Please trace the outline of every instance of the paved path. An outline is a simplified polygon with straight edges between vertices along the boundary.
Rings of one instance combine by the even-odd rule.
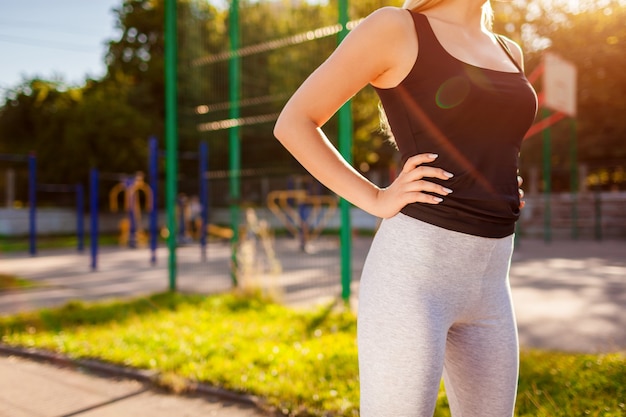
[[[522,347],[587,352],[626,351],[626,241],[545,242],[521,240],[514,254],[511,269],[511,282]],[[0,417],[39,416],[43,417],[96,416],[199,416],[244,417],[261,415],[257,409],[204,397],[174,396],[157,392],[137,382],[96,377],[84,371],[0,355]],[[166,290],[168,286],[165,249],[159,250],[157,266],[149,265],[149,252],[109,249],[100,254],[98,272],[89,271],[89,256],[65,252],[46,252],[34,258],[23,256],[0,257],[0,273],[12,273],[36,281],[40,286],[34,289],[0,294],[0,315],[59,305],[71,299],[91,300],[137,296]],[[331,238],[314,244],[310,254],[298,253],[296,242],[277,242],[276,250],[285,275],[266,275],[257,284],[272,289],[288,304],[301,307],[325,301],[338,293],[338,243]],[[231,285],[228,269],[229,245],[217,243],[210,246],[208,259],[202,261],[197,248],[180,248],[179,290],[207,293],[227,290]],[[353,271],[357,278],[369,245],[369,239],[359,238],[354,241]],[[358,279],[353,282],[353,293],[358,295]]]
[[[587,352],[626,351],[626,241],[583,242],[556,242],[549,244],[539,241],[521,241],[514,253],[511,269],[511,284],[518,322],[521,346],[526,347]]]
[[[0,417],[148,417],[260,417],[264,415],[254,406],[203,395],[197,396],[174,395],[157,391],[147,384],[133,380],[107,377],[86,373],[85,370],[32,361],[13,356],[0,356]]]

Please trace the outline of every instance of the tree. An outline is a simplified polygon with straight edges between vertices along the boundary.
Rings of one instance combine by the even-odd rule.
[[[626,149],[621,145],[626,135],[626,121],[622,116],[626,110],[626,104],[621,93],[626,90],[626,76],[621,69],[626,60],[622,54],[626,41],[626,28],[623,23],[626,16],[626,6],[617,0],[581,2],[575,10],[568,2],[555,2],[518,0],[511,3],[497,3],[496,30],[507,34],[522,44],[526,52],[527,73],[532,72],[541,62],[543,54],[546,50],[556,53],[576,65],[578,72],[578,104],[577,127],[579,161],[589,166],[592,174],[598,170],[622,172],[626,166]],[[569,149],[570,131],[567,122],[561,122],[552,128],[553,145],[552,160],[553,172],[556,176],[555,191],[569,189]],[[524,143],[522,154],[522,165],[526,170],[531,166],[540,166],[542,155],[540,137],[533,137]],[[605,185],[626,188],[626,181],[617,175],[612,182],[609,174]],[[539,81],[535,87],[540,91],[544,88]],[[559,176],[565,177],[559,182]]]
[[[623,116],[626,112],[626,102],[623,97],[623,93],[626,89],[626,76],[622,68],[626,61],[623,54],[626,43],[626,7],[619,6],[617,1],[608,6],[589,12],[572,15],[567,25],[551,37],[552,43],[551,50],[557,51],[565,58],[575,63],[578,69],[579,109],[580,116],[579,120],[580,150],[583,161],[590,162],[614,159],[626,160],[626,148],[622,147],[626,132],[626,121]]]
[[[145,166],[146,140],[153,133],[163,142],[164,110],[164,67],[163,0],[124,0],[116,12],[121,38],[110,42],[106,61],[108,70],[103,80],[87,80],[83,87],[66,88],[61,81],[27,80],[15,88],[0,111],[0,152],[20,153],[36,150],[39,156],[41,179],[50,182],[67,182],[83,180],[89,166],[98,166],[108,171],[133,172]],[[626,77],[621,70],[623,46],[626,42],[625,7],[616,0],[591,0],[572,11],[566,3],[517,0],[510,3],[497,2],[495,31],[507,34],[524,45],[528,73],[540,63],[543,52],[548,48],[576,64],[579,70],[579,158],[593,168],[626,166],[626,149],[621,145],[626,132],[626,102],[621,96],[626,89]],[[265,122],[245,125],[241,130],[243,168],[300,170],[299,166],[272,136],[273,119],[265,117],[278,113],[298,86],[336,48],[336,35],[324,36],[324,28],[331,28],[337,23],[337,0],[325,2],[260,1],[242,0],[240,7],[242,56],[241,115],[244,119],[262,117]],[[178,47],[179,135],[181,152],[196,151],[200,140],[209,140],[212,170],[228,169],[228,129],[204,130],[200,126],[229,119],[228,72],[229,45],[228,30],[228,10],[202,0],[178,0]],[[393,164],[394,152],[379,129],[378,99],[372,88],[366,88],[353,99],[354,139],[354,163],[363,170],[386,169]],[[566,147],[569,136],[566,125],[557,125],[553,130],[554,143],[553,164],[556,170],[567,169]],[[533,137],[523,145],[522,168],[540,164],[541,141]],[[363,18],[383,4],[380,0],[350,2],[350,18]],[[181,177],[197,177],[196,164],[181,164]],[[324,129],[333,141],[336,135],[336,120],[332,118]]]
[[[66,147],[66,152],[71,152],[74,156],[72,164],[81,166],[78,172],[85,173],[93,166],[109,172],[130,173],[146,169],[148,133],[152,127],[153,121],[138,108],[129,105],[128,98],[130,81],[119,75],[116,80],[91,81],[83,88],[82,99],[69,117],[65,135],[68,142],[73,141],[74,145]]]
[[[24,154],[34,151],[38,158],[38,178],[44,182],[63,182],[67,179],[76,177],[69,175],[65,166],[71,160],[65,158],[66,132],[67,123],[71,114],[81,99],[82,93],[80,89],[75,88],[64,90],[59,82],[46,81],[36,78],[24,82],[14,90],[13,94],[8,98],[0,113],[0,136],[6,150],[11,153]],[[54,161],[55,166],[51,166],[50,161]]]
[[[5,152],[24,154],[34,150],[38,159],[38,181],[44,183],[69,183],[85,182],[90,168],[95,167],[113,172],[132,172],[145,167],[147,149],[145,132],[151,122],[144,114],[127,103],[127,81],[118,78],[115,82],[90,80],[84,87],[65,89],[54,83],[35,79],[25,82],[5,104],[0,113],[0,135]]]
[[[119,8],[114,9],[117,19],[116,25],[122,32],[120,39],[110,41],[108,52],[106,56],[107,72],[105,79],[113,83],[121,77],[129,81],[130,85],[130,90],[127,95],[129,105],[141,110],[146,116],[152,120],[151,131],[145,135],[154,134],[162,138],[165,114],[164,105],[164,34],[163,30],[164,12],[163,0],[125,0]]]

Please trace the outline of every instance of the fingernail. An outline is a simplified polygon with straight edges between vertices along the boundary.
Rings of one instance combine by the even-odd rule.
[[[448,177],[449,178],[451,178],[455,175],[449,172],[444,172],[444,175]]]
[[[432,153],[431,152],[428,156],[432,159],[434,159],[438,157],[438,154]]]
[[[454,191],[448,188],[444,187],[443,186],[444,191],[448,193],[448,194],[453,192]]]
[[[443,199],[438,197],[434,197],[434,200],[438,203],[442,202],[443,200]]]

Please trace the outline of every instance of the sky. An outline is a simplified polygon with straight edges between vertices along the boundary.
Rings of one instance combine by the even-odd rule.
[[[123,0],[0,0],[0,97],[9,88],[15,87],[26,77],[40,76],[46,78],[60,77],[70,85],[82,85],[86,77],[98,78],[105,74],[104,58],[107,40],[119,38],[119,33],[115,28],[115,21],[112,9],[121,4]]]

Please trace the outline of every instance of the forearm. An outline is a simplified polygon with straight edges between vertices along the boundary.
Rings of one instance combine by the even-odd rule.
[[[376,199],[380,189],[364,177],[349,164],[345,160],[320,129],[312,121],[302,120],[298,121],[293,118],[286,122],[279,119],[275,132],[276,137],[306,170],[329,189],[358,207],[376,216]]]

